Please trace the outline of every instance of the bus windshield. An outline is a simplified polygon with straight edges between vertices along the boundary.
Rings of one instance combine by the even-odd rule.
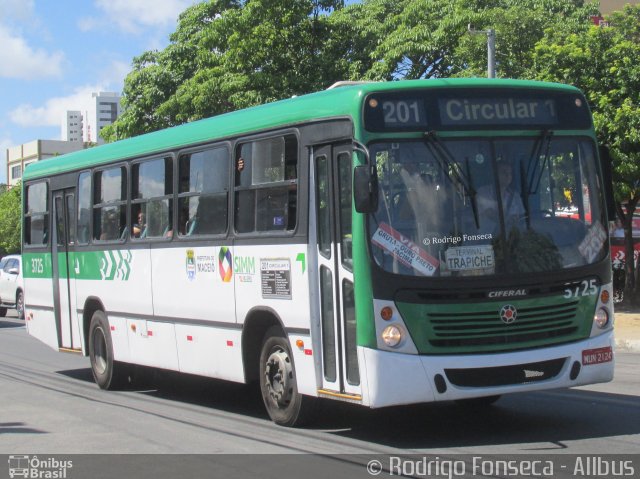
[[[595,263],[605,256],[608,244],[603,207],[603,188],[599,177],[594,142],[586,137],[555,137],[546,131],[537,137],[488,139],[441,139],[433,135],[421,140],[373,143],[368,146],[376,165],[379,182],[379,206],[368,222],[371,249],[375,262],[386,271],[405,275],[435,277],[507,275],[553,271]]]

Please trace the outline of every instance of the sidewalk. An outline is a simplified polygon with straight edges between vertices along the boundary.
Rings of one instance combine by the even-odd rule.
[[[636,312],[631,312],[625,309],[620,309],[615,312],[615,320],[614,327],[616,342],[616,349],[619,351],[634,352],[640,352],[640,311]]]

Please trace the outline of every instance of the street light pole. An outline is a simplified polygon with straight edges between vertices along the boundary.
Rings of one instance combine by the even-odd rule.
[[[494,29],[482,30],[475,30],[470,23],[468,26],[468,30],[470,34],[487,34],[487,74],[488,78],[496,78],[495,48],[495,42],[496,34]]]
[[[488,78],[495,78],[496,74],[495,53],[495,29],[490,29],[486,31],[487,35],[488,57],[487,72],[488,70]]]

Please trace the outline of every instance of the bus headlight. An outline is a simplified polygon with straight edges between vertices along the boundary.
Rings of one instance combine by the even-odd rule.
[[[608,311],[604,308],[599,308],[596,312],[594,316],[594,321],[596,325],[599,329],[603,329],[609,325],[610,316]]]
[[[401,342],[402,338],[402,332],[397,326],[391,325],[385,328],[381,333],[381,337],[385,344],[390,347],[395,347]]]

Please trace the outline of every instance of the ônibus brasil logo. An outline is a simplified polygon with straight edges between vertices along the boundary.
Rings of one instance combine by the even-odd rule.
[[[502,321],[506,324],[511,324],[516,320],[517,316],[517,309],[512,305],[506,305],[501,308],[499,315]]]
[[[225,282],[230,282],[232,278],[233,271],[232,264],[232,256],[230,250],[226,247],[221,247],[219,254],[219,272],[221,279]]]

